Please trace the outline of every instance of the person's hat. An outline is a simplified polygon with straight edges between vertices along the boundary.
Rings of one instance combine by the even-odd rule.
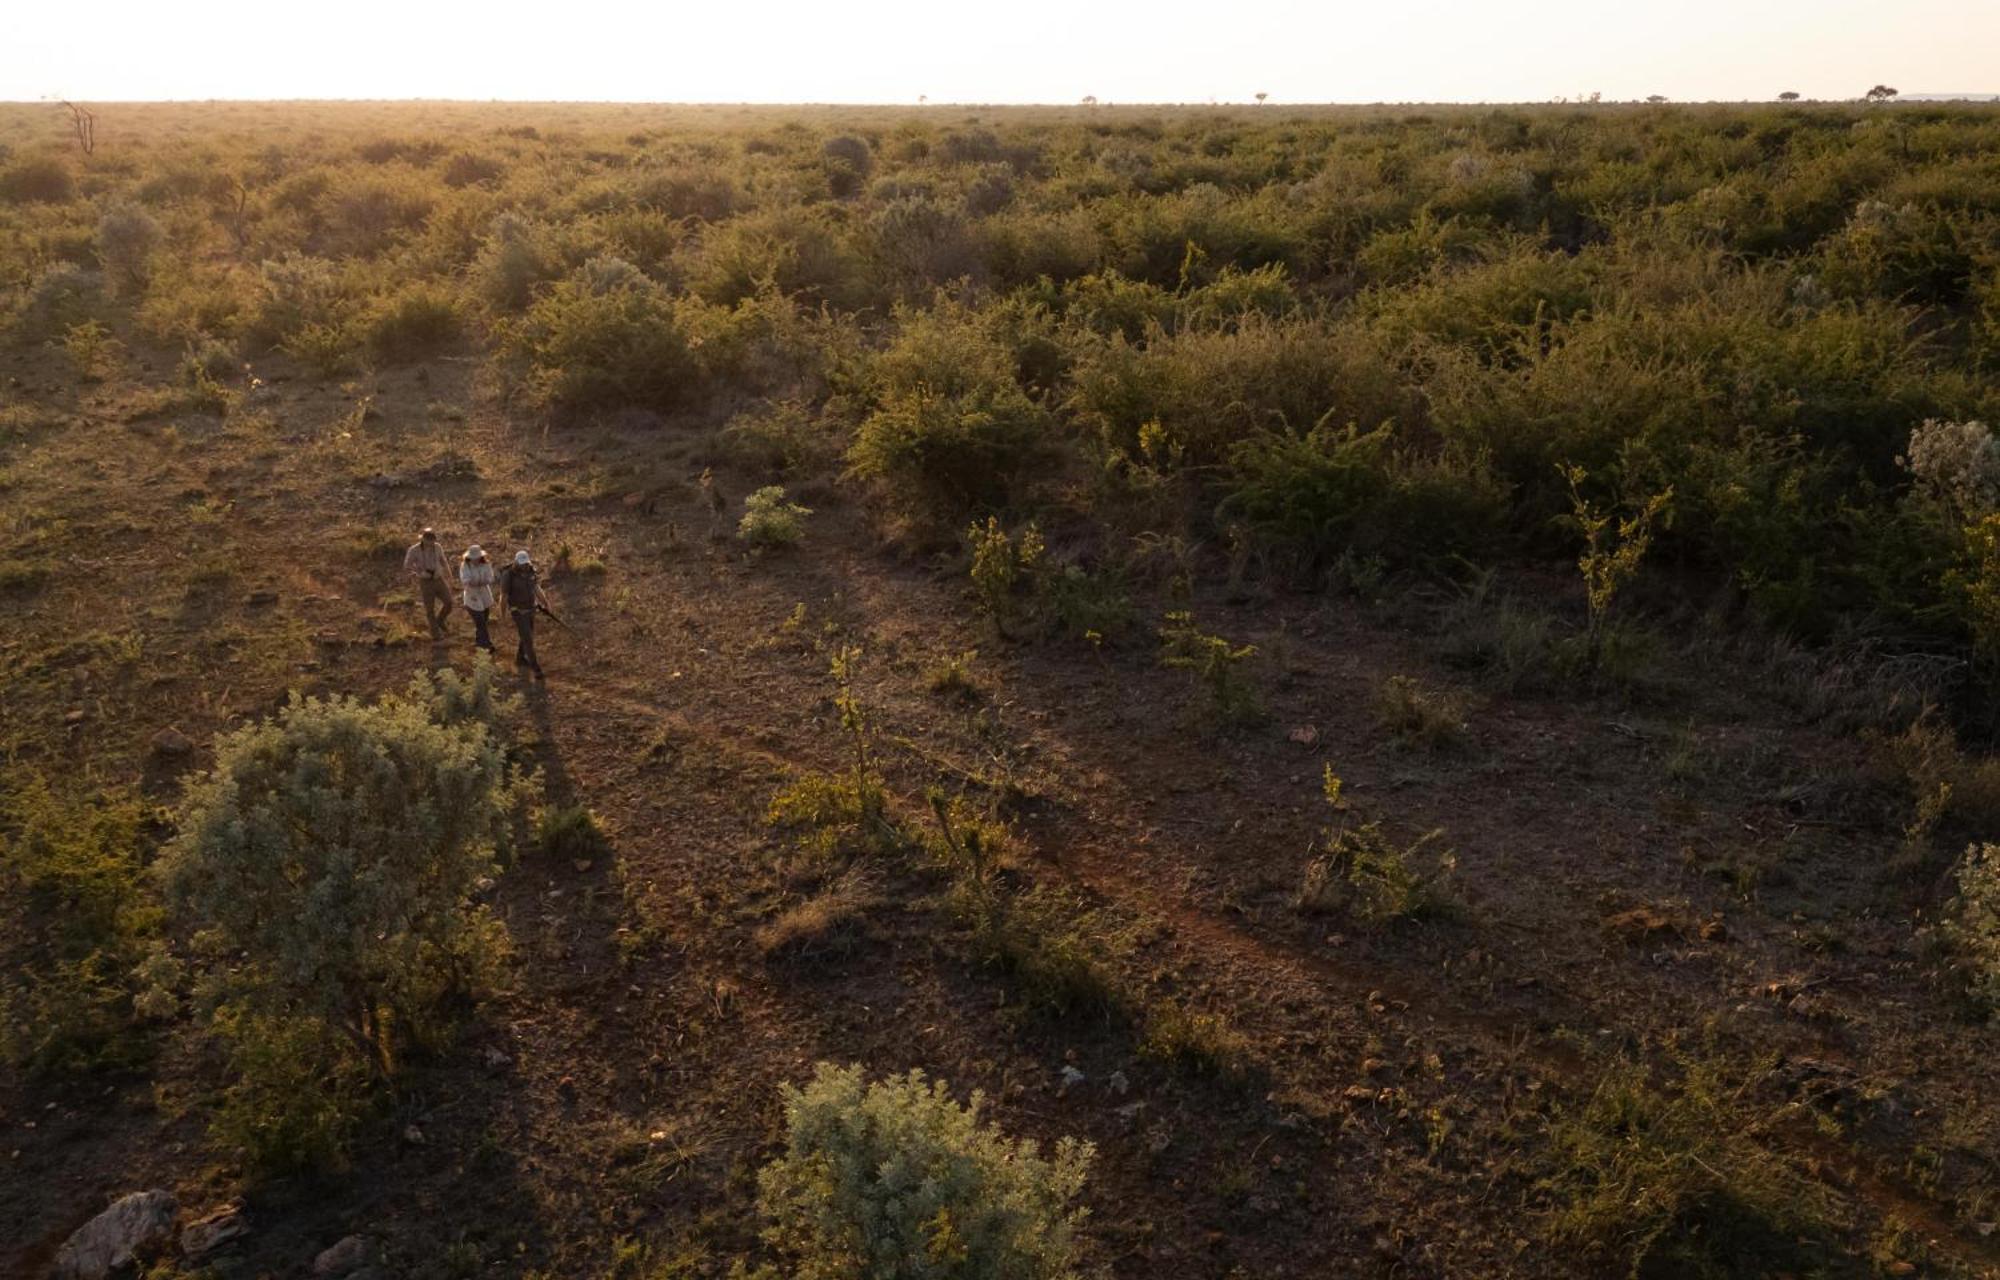
[[[517,565],[527,565],[531,563],[531,558],[528,550],[520,550],[515,553],[514,562]]]
[[[425,540],[434,540],[436,535],[434,528],[427,526],[421,530],[421,538]]]
[[[484,552],[482,547],[477,544],[472,544],[468,548],[465,554],[469,559],[479,559],[484,557]]]

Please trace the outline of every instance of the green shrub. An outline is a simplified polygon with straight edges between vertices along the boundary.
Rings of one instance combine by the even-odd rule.
[[[310,1019],[378,1078],[393,1072],[401,1045],[428,1037],[445,994],[470,987],[489,972],[501,953],[505,933],[474,896],[511,838],[520,789],[488,724],[472,716],[442,724],[437,711],[447,696],[435,680],[421,675],[409,695],[368,706],[348,699],[293,699],[271,721],[242,729],[218,743],[216,770],[190,787],[179,834],[162,860],[163,882],[176,916],[202,939],[204,949],[233,961],[220,976],[228,1002],[257,1017]],[[477,680],[491,681],[491,664],[480,664]]]
[[[366,344],[373,357],[385,363],[402,363],[422,359],[447,346],[458,337],[462,323],[457,303],[447,290],[434,285],[419,284],[408,287],[378,302],[362,325]]]
[[[561,414],[580,414],[632,407],[666,410],[681,406],[700,383],[701,370],[671,298],[628,264],[601,258],[555,285],[502,331],[502,352],[513,363],[520,386],[530,402]]]
[[[967,514],[1005,507],[1047,454],[1052,425],[1046,412],[1012,382],[990,384],[959,394],[941,393],[926,387],[892,393],[860,423],[847,456],[852,474],[880,482],[885,502],[902,515],[924,524],[953,522]]]
[[[0,202],[15,204],[38,203],[63,203],[75,197],[76,181],[70,166],[58,157],[45,155],[27,157],[0,168]]]
[[[546,229],[515,213],[502,213],[495,220],[471,267],[470,278],[475,297],[499,312],[517,312],[527,307],[539,288],[559,278],[563,270],[561,256],[551,243]]]
[[[738,536],[754,546],[767,547],[794,547],[804,539],[804,518],[811,515],[811,509],[787,500],[783,486],[772,485],[759,488],[745,499],[745,510],[738,527]]]
[[[1257,537],[1289,552],[1309,567],[1324,568],[1345,552],[1393,558],[1397,563],[1420,564],[1459,555],[1491,554],[1506,514],[1506,490],[1480,457],[1451,454],[1427,457],[1397,445],[1390,427],[1336,429],[1324,421],[1302,436],[1279,431],[1260,431],[1233,445],[1218,521],[1243,521]]]
[[[1090,1144],[1065,1138],[1045,1157],[1030,1142],[1014,1142],[980,1117],[981,1093],[961,1107],[941,1082],[927,1080],[920,1071],[869,1084],[860,1069],[821,1064],[805,1088],[784,1087],[785,1151],[759,1174],[759,1207],[769,1222],[763,1237],[789,1262],[788,1274],[806,1280],[867,1276],[872,1280],[919,1280],[944,1274],[969,1280],[1068,1280],[1079,1275],[1077,1236],[1086,1212],[1076,1205],[1095,1151]]]

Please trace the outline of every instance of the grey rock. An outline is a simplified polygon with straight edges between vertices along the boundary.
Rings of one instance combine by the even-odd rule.
[[[374,1268],[380,1262],[380,1250],[376,1242],[367,1236],[356,1234],[344,1238],[320,1253],[313,1263],[312,1274],[325,1280],[349,1277],[366,1268]]]
[[[171,1239],[178,1205],[173,1195],[161,1189],[126,1194],[71,1235],[58,1252],[53,1270],[57,1280],[101,1280],[161,1250]]]
[[[161,729],[152,737],[150,745],[155,755],[167,759],[180,759],[191,755],[194,750],[194,742],[175,727],[169,726]]]
[[[191,1223],[181,1231],[180,1250],[185,1259],[194,1260],[212,1253],[247,1233],[248,1221],[238,1205],[229,1205]]]

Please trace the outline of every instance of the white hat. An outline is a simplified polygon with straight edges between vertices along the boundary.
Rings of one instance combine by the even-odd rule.
[[[515,553],[514,563],[518,565],[527,565],[531,563],[531,559],[528,550],[520,550]]]
[[[468,559],[473,559],[482,558],[484,555],[483,549],[480,545],[475,543],[469,546],[465,554]]]

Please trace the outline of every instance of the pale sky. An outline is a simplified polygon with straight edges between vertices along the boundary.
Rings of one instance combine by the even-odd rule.
[[[1606,98],[1767,99],[1788,88],[1810,97],[1854,98],[1878,81],[1911,92],[2000,92],[2000,0],[1280,0],[1175,0],[1113,4],[1084,0],[862,0],[716,0],[692,5],[594,0],[347,0],[323,5],[284,0],[0,0],[0,101],[64,97],[87,101],[229,98],[415,98],[709,102],[1075,102],[1088,93],[1108,102],[1244,102],[1260,90],[1279,102],[1540,101],[1601,91]]]

